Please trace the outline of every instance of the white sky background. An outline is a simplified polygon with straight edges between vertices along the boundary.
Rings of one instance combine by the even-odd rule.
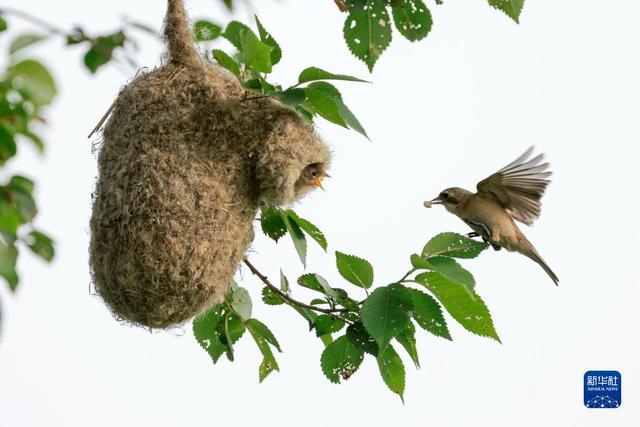
[[[24,253],[19,262],[22,283],[16,296],[0,285],[3,317],[0,345],[0,426],[5,427],[38,426],[225,425],[311,426],[458,425],[629,425],[640,418],[640,350],[637,343],[638,265],[638,188],[640,69],[638,16],[640,5],[635,1],[528,1],[519,27],[480,0],[432,5],[435,27],[426,40],[413,45],[394,33],[394,41],[371,74],[348,51],[341,34],[344,18],[331,1],[260,1],[257,12],[284,49],[284,59],[273,77],[284,84],[293,82],[302,68],[312,65],[373,80],[374,85],[339,83],[345,99],[367,129],[373,142],[320,120],[318,128],[336,154],[327,190],[306,198],[296,209],[326,232],[331,247],[328,255],[311,243],[308,271],[319,272],[338,285],[332,250],[356,254],[373,262],[377,284],[388,284],[409,269],[408,256],[440,231],[468,232],[464,224],[440,208],[425,210],[421,203],[449,185],[473,189],[476,182],[506,164],[532,144],[547,154],[555,174],[544,200],[542,217],[526,233],[561,279],[558,289],[537,265],[520,255],[489,251],[465,264],[476,276],[477,290],[489,307],[503,344],[472,335],[450,320],[453,343],[418,331],[418,346],[423,368],[417,371],[399,348],[408,372],[404,406],[383,384],[373,359],[367,360],[353,378],[339,387],[328,382],[318,367],[323,344],[308,332],[300,315],[285,307],[265,307],[259,300],[260,282],[245,271],[243,283],[254,296],[254,316],[269,324],[286,352],[277,356],[281,369],[259,386],[257,373],[260,357],[252,340],[245,336],[236,346],[236,361],[213,364],[189,331],[152,333],[118,324],[98,298],[89,294],[88,221],[97,161],[86,136],[132,74],[107,67],[92,77],[80,66],[81,52],[54,40],[30,51],[53,69],[61,94],[48,112],[47,155],[42,159],[24,144],[10,168],[35,178],[41,212],[37,224],[56,238],[58,255],[50,267]],[[165,1],[54,2],[29,0],[3,0],[3,4],[26,10],[68,29],[77,22],[93,33],[115,29],[122,13],[159,28]],[[619,370],[622,374],[622,406],[615,410],[587,410],[582,403],[582,378],[585,370]],[[275,245],[258,233],[251,260],[274,280],[280,265],[292,281],[303,271],[289,239]],[[225,21],[229,16],[212,0],[188,0],[193,16]],[[138,56],[141,65],[156,66],[162,47],[147,35],[136,34],[143,48]],[[7,37],[2,35],[0,49],[6,49]],[[307,296],[296,287],[294,295]]]

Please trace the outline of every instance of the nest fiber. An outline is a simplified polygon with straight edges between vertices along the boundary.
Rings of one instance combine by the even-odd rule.
[[[236,79],[218,66],[204,62],[197,52],[181,0],[170,0],[164,29],[170,58],[165,65],[137,77],[122,90],[104,130],[98,161],[99,175],[96,185],[91,226],[90,260],[95,288],[117,318],[152,328],[165,328],[180,324],[223,300],[233,276],[253,239],[253,222],[260,204],[279,206],[292,203],[304,195],[311,187],[296,185],[303,169],[311,164],[330,162],[330,153],[311,128],[296,112],[269,98],[246,100],[247,94]]]

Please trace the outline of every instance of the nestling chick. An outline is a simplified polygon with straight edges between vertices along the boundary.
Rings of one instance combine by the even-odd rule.
[[[318,163],[314,163],[309,165],[304,168],[295,184],[295,189],[296,193],[310,190],[310,187],[317,187],[324,190],[322,183],[323,178],[330,178],[330,175],[326,171],[326,164],[321,162]]]
[[[533,146],[511,163],[477,184],[477,192],[473,193],[467,190],[456,187],[444,189],[435,199],[425,203],[425,207],[429,207],[433,204],[442,204],[447,210],[460,218],[475,231],[471,235],[480,236],[497,250],[503,247],[509,251],[513,251],[523,254],[539,264],[556,284],[560,281],[513,220],[529,225],[540,216],[541,206],[540,201],[548,184],[551,172],[547,170],[549,163],[541,163],[544,155],[540,154],[529,160],[533,151]]]

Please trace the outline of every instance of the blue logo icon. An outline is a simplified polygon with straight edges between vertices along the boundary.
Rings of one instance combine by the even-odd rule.
[[[621,374],[617,371],[587,371],[584,375],[584,405],[588,408],[618,408],[621,404]]]

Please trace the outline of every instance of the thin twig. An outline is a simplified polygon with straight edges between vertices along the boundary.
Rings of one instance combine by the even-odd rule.
[[[263,274],[246,258],[244,258],[244,262],[252,273],[258,277],[265,285],[281,297],[288,305],[295,305],[315,311],[328,314],[352,312],[351,310],[344,308],[340,308],[326,309],[319,307],[300,302],[292,298],[271,283],[267,277]]]
[[[8,7],[2,7],[0,10],[0,14],[12,15],[18,17],[35,25],[41,27],[51,33],[63,36],[68,36],[68,34],[65,30],[41,19],[26,12]]]
[[[106,112],[102,117],[98,123],[93,129],[89,135],[88,134],[88,138],[90,138],[100,129],[111,113],[115,107],[119,98],[119,95],[112,103]]]

